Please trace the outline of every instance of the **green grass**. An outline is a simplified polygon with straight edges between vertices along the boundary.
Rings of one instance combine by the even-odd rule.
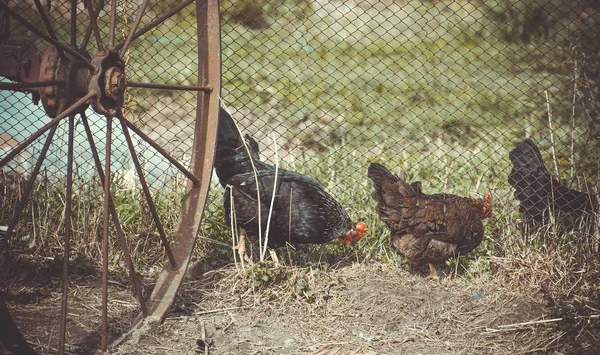
[[[518,266],[514,276],[550,285],[548,293],[559,303],[586,305],[598,275],[580,271],[597,268],[597,236],[579,233],[563,233],[551,224],[525,238],[521,230],[521,217],[507,179],[511,166],[507,155],[517,141],[530,136],[538,141],[549,171],[557,164],[563,179],[582,191],[595,178],[597,166],[596,141],[592,117],[597,114],[590,85],[580,77],[588,63],[577,42],[568,42],[568,32],[550,38],[534,37],[523,43],[515,21],[494,27],[482,9],[467,13],[456,8],[413,2],[394,12],[356,6],[342,17],[343,2],[334,2],[340,9],[303,2],[264,2],[263,12],[250,9],[257,16],[265,16],[266,28],[250,30],[234,18],[245,9],[239,2],[222,1],[223,100],[231,109],[253,114],[266,123],[266,130],[281,122],[304,150],[290,153],[280,166],[310,175],[319,181],[348,211],[352,219],[366,221],[370,231],[354,251],[337,245],[310,249],[309,262],[322,262],[321,255],[349,255],[361,262],[376,260],[405,263],[388,245],[389,232],[377,216],[366,171],[370,162],[377,161],[397,172],[404,170],[409,181],[422,181],[425,193],[445,192],[476,197],[492,192],[495,217],[485,222],[486,234],[480,246],[471,254],[449,262],[447,267],[469,277],[490,275],[506,265],[497,259],[505,259]],[[149,33],[132,44],[127,75],[129,80],[194,85],[197,65],[194,37],[196,30],[185,15]],[[50,256],[61,255],[64,220],[64,180],[43,177],[35,184],[33,197],[17,227],[11,247],[38,255]],[[114,189],[114,200],[137,266],[145,274],[164,261],[154,224],[138,190]],[[74,186],[73,255],[100,262],[98,238],[102,230],[102,195],[97,186],[78,180]],[[229,226],[224,220],[222,205],[223,188],[213,181],[195,254],[209,269],[233,261]],[[183,188],[178,181],[165,181],[151,189],[169,236],[177,225]],[[145,113],[157,107],[148,90],[130,90],[135,109]],[[9,220],[23,184],[2,196],[0,214],[3,222]],[[246,275],[258,284],[266,283],[282,275],[270,275],[271,269],[260,265]],[[176,93],[172,104],[194,101],[193,93]],[[114,266],[123,266],[115,244],[111,256]],[[545,93],[549,96],[553,128],[549,127]],[[267,153],[274,151],[266,139],[261,148]],[[279,142],[292,152],[296,143]],[[551,153],[552,139],[556,142],[556,160]]]
[[[379,13],[355,7],[356,20],[340,19],[326,9],[318,9],[304,21],[285,23],[274,22],[271,27],[258,31],[250,31],[242,26],[228,22],[223,24],[223,83],[226,102],[234,107],[244,107],[259,115],[273,107],[287,119],[293,130],[306,117],[318,124],[325,111],[340,116],[339,135],[347,137],[349,143],[378,142],[401,138],[412,140],[420,138],[426,132],[430,137],[444,136],[444,126],[458,122],[485,133],[495,139],[510,140],[515,135],[506,135],[508,127],[516,128],[530,123],[523,122],[522,117],[531,115],[543,101],[543,84],[564,85],[569,76],[517,69],[522,63],[522,45],[511,45],[501,41],[483,28],[484,15],[478,11],[472,14],[475,19],[465,20],[456,13],[443,13],[435,7],[421,5],[396,13],[387,12]],[[559,51],[541,42],[539,50],[548,58],[558,57]],[[384,132],[375,131],[372,126],[387,127]],[[460,138],[460,132],[450,132],[451,137]],[[325,144],[337,137],[329,137]]]
[[[388,231],[376,214],[374,201],[371,197],[372,185],[365,174],[369,163],[375,161],[385,164],[397,173],[404,169],[408,181],[422,181],[424,193],[446,192],[466,196],[480,197],[486,192],[492,192],[495,218],[486,222],[486,236],[481,246],[464,260],[474,262],[481,257],[516,257],[536,246],[542,251],[550,247],[581,260],[593,257],[594,239],[588,235],[573,233],[561,234],[551,225],[525,243],[519,227],[520,216],[515,206],[512,189],[507,182],[507,173],[510,169],[507,153],[498,142],[476,153],[457,152],[456,147],[443,146],[426,153],[405,154],[393,157],[377,154],[366,155],[348,145],[331,147],[319,152],[312,151],[290,163],[282,163],[280,167],[298,171],[314,177],[346,208],[353,220],[366,222],[370,229],[356,250],[362,260],[398,258],[388,245]],[[45,256],[60,254],[64,224],[64,180],[40,178],[35,185],[32,199],[23,214],[12,241],[13,248],[27,250]],[[128,190],[118,172],[113,182],[113,197],[118,214],[138,266],[145,268],[162,263],[163,253],[154,224],[139,187]],[[73,234],[72,245],[73,255],[84,255],[92,260],[100,260],[98,243],[102,228],[102,202],[101,191],[97,185],[77,181],[74,186],[74,202],[72,216]],[[222,206],[223,188],[213,180],[201,230],[202,237],[198,243],[197,256],[210,262],[233,262],[231,246],[230,224],[225,222]],[[179,216],[180,203],[184,187],[179,181],[167,181],[150,188],[159,213],[168,235],[172,235]],[[6,198],[2,200],[2,220],[9,219],[24,181],[12,185],[5,183]],[[325,249],[328,253],[349,253],[348,249],[332,245]],[[496,160],[494,174],[481,162]],[[117,246],[113,243],[114,255],[120,255]],[[10,188],[6,186],[22,186],[19,188]]]
[[[370,256],[387,255],[385,231],[374,212],[366,171],[369,161],[378,161],[395,169],[404,169],[409,179],[423,181],[424,191],[479,196],[489,190],[493,195],[499,220],[493,225],[496,237],[484,243],[485,255],[519,249],[516,239],[508,246],[499,238],[517,233],[514,225],[518,219],[507,177],[510,167],[508,153],[516,141],[532,135],[538,142],[550,169],[557,164],[565,181],[592,181],[596,169],[589,115],[595,107],[587,106],[583,97],[573,106],[573,77],[580,74],[572,66],[585,64],[583,53],[569,42],[566,31],[550,37],[534,36],[523,42],[512,35],[520,18],[499,25],[490,19],[487,7],[462,9],[458,3],[445,6],[416,2],[389,10],[339,3],[319,4],[302,1],[261,1],[261,11],[243,1],[221,2],[222,23],[223,101],[231,108],[253,113],[266,123],[281,122],[306,150],[290,154],[280,165],[314,176],[347,208],[353,218],[366,220],[372,227],[363,245]],[[165,83],[194,84],[197,65],[195,20],[189,9],[132,43],[127,70],[129,80]],[[21,236],[31,235],[39,252],[47,253],[61,246],[56,234],[62,224],[61,214],[52,213],[63,209],[62,184],[41,179],[34,194],[48,203],[34,203],[25,214],[30,220],[21,224]],[[82,183],[74,189],[77,196],[75,230],[82,242],[75,247],[92,254],[101,220],[99,192]],[[128,235],[156,233],[139,191],[116,190],[115,201]],[[221,202],[222,189],[214,184],[202,227],[205,236],[228,243],[228,226],[224,223]],[[176,183],[166,182],[167,189],[155,189],[158,207],[170,231],[176,223],[181,187]],[[132,108],[143,113],[157,107],[149,91],[132,89]],[[252,15],[269,26],[250,30],[239,17]],[[176,93],[172,104],[193,101],[193,93]],[[66,38],[66,17],[56,23],[59,38]],[[553,130],[549,129],[546,92],[552,112]],[[556,160],[550,155],[551,135],[557,146]],[[140,254],[154,260],[161,251]],[[138,249],[144,252],[151,240],[145,240]],[[214,246],[226,258],[230,251]],[[106,23],[101,23],[102,35],[106,36]],[[576,89],[585,94],[585,82]],[[264,152],[274,150],[265,141]],[[120,16],[118,30],[125,26]]]

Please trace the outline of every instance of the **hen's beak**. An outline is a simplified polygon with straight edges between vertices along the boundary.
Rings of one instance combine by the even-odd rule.
[[[357,232],[353,230],[350,231],[346,232],[346,233],[342,239],[342,243],[344,244],[353,246],[355,243],[355,239],[354,234]]]

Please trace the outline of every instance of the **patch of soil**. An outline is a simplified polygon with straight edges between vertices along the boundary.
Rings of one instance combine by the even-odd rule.
[[[475,277],[465,274],[453,278],[447,277],[438,282],[425,279],[422,275],[392,262],[365,262],[340,265],[331,268],[317,264],[310,267],[291,267],[260,264],[245,268],[230,266],[205,272],[193,280],[190,276],[181,287],[173,310],[165,320],[149,319],[122,337],[137,315],[138,309],[126,281],[112,281],[109,290],[110,341],[120,340],[110,353],[123,355],[152,354],[203,354],[207,345],[211,354],[316,354],[320,355],[361,354],[489,354],[550,353],[564,334],[550,317],[551,311],[537,285],[517,282],[508,275],[491,276],[484,274]],[[32,345],[42,353],[56,354],[61,292],[59,276],[33,277],[26,281],[12,276],[8,282],[6,277],[0,280],[13,316]],[[69,325],[67,338],[68,354],[92,354],[98,350],[100,341],[100,281],[97,277],[78,276],[70,287]]]
[[[280,268],[268,276],[269,281],[261,281],[267,272],[263,265],[244,272],[232,267],[206,273],[202,278],[184,283],[178,305],[178,310],[161,324],[157,323],[127,340],[116,350],[117,354],[160,354],[169,353],[186,354],[205,353],[199,344],[208,343],[211,354],[343,354],[354,352],[358,354],[430,354],[434,353],[455,354],[479,353],[508,354],[542,351],[551,347],[561,335],[552,326],[553,322],[543,323],[549,311],[538,288],[521,285],[517,288],[502,279],[491,277],[445,279],[440,282],[431,281],[390,263],[351,264],[327,271],[309,268]]]
[[[45,354],[56,354],[60,324],[60,308],[62,296],[62,258],[37,258],[19,254],[4,254],[5,259],[0,265],[0,291],[4,296],[7,306],[21,331],[32,346],[39,352]],[[71,273],[68,298],[68,324],[66,338],[66,354],[91,354],[100,347],[101,309],[101,281],[96,275],[100,274],[91,263],[78,257],[72,261],[70,267]],[[109,287],[109,320],[111,337],[117,337],[130,327],[137,312],[137,305],[125,281],[113,274],[114,278]],[[3,354],[4,349],[0,344],[0,354]]]

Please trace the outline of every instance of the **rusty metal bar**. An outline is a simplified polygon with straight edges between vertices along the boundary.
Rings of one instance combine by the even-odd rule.
[[[178,265],[177,265],[160,219],[151,195],[141,166],[130,135],[124,122],[125,119],[120,111],[117,117],[120,120],[122,129],[133,161],[135,166],[136,170],[142,189],[147,201],[150,210],[161,239],[164,248],[171,266],[173,269],[177,269]]]
[[[67,83],[63,80],[52,80],[48,81],[39,82],[19,83],[8,83],[0,82],[0,90],[10,90],[19,91],[20,89],[37,88],[51,86],[65,85]]]
[[[194,183],[194,186],[200,186],[200,180],[192,173],[184,167],[158,144],[144,133],[132,123],[126,119],[123,119],[123,122],[132,130],[154,148],[166,158],[172,164],[176,167],[189,179]]]
[[[120,50],[120,55],[123,56],[126,52],[140,23],[143,16],[145,12],[149,2],[149,0],[144,0],[143,4],[139,6],[139,10],[137,16],[128,36],[127,37],[125,43],[121,49]]]
[[[173,9],[159,17],[158,17],[149,24],[137,32],[132,36],[131,35],[131,40],[135,40],[147,32],[151,30],[159,25],[167,19],[168,19],[195,1],[196,0],[186,0],[185,2],[179,5]],[[125,42],[121,42],[115,46],[115,49],[120,49],[124,46]]]
[[[53,38],[54,40],[58,41],[58,40],[48,18],[46,14],[46,11],[44,10],[40,0],[35,0],[35,4],[38,11],[47,31],[49,36]],[[61,58],[64,56],[64,52],[59,48],[56,49],[58,53]]]
[[[93,30],[97,30],[95,32],[96,39],[98,43],[98,51],[103,50],[102,43],[97,25],[97,19],[99,16],[99,14],[102,9],[104,5],[104,0],[100,0],[97,8],[93,16],[90,12],[90,19],[95,25],[93,28],[91,24],[87,29],[81,44],[81,49],[86,50],[88,42]],[[86,0],[86,7],[91,8],[87,3],[88,0]]]
[[[105,157],[104,187],[103,220],[102,256],[102,308],[101,312],[102,316],[102,326],[101,337],[102,351],[106,352],[108,348],[108,270],[108,256],[109,238],[108,234],[109,228],[109,216],[110,186],[110,173],[112,129],[112,116],[106,115],[107,123]]]
[[[62,291],[60,327],[59,340],[59,355],[64,355],[66,339],[67,314],[68,304],[69,261],[70,253],[71,221],[72,192],[73,178],[73,162],[74,140],[74,124],[75,116],[70,115],[68,125],[68,145],[67,168],[67,175],[65,197],[65,227],[63,247],[64,247],[63,260]]]
[[[87,37],[85,42],[82,42],[82,46],[85,50],[84,43],[87,47],[87,40],[89,40],[89,36],[90,28],[93,32],[97,43],[97,50],[102,53],[103,48],[99,30],[98,28],[96,19],[97,15],[95,15],[92,5],[91,0],[85,0],[85,5],[88,10],[88,14],[90,19],[90,23],[86,32]]]
[[[131,254],[125,239],[125,235],[121,226],[111,195],[109,195],[109,205],[112,218],[116,231],[118,241],[123,251],[130,278],[132,281],[134,294],[140,305],[143,315],[147,316],[147,307],[142,294],[140,281],[131,258]],[[102,169],[102,164],[96,147],[94,141],[87,117],[84,112],[81,115],[82,120],[95,164],[102,186],[104,186],[104,173]]]
[[[160,84],[133,82],[127,81],[125,85],[128,87],[147,88],[152,89],[175,90],[197,91],[212,92],[214,88],[210,85],[199,86],[185,85]]]
[[[81,106],[86,102],[97,95],[95,92],[90,92],[76,102],[68,108],[60,113],[51,121],[39,129],[28,138],[16,147],[0,161],[0,169],[4,166],[30,144],[49,129],[56,126],[58,122],[73,113]]]
[[[61,49],[72,56],[83,64],[85,64],[94,74],[97,69],[91,64],[89,60],[80,53],[74,50],[52,38],[34,26],[28,23],[28,21],[23,18],[14,11],[12,10],[6,5],[0,2],[0,7],[4,10],[28,29],[41,38],[48,42],[52,44],[59,50]]]
[[[15,209],[13,216],[9,222],[7,231],[6,231],[0,244],[0,251],[6,250],[5,249],[23,210],[27,204],[34,183],[41,168],[42,163],[45,159],[48,150],[51,143],[57,127],[57,125],[53,125],[44,144],[34,168],[24,189],[22,197]],[[64,110],[65,102],[61,101],[58,111],[60,112]]]
[[[27,204],[29,196],[33,187],[33,185],[41,167],[42,163],[44,160],[53,137],[56,130],[56,126],[53,126],[50,131],[33,171],[26,185],[21,199],[19,203],[16,208],[12,218],[8,224],[8,228],[3,237],[2,242],[0,246],[0,251],[6,250],[5,249],[23,210]]]
[[[110,17],[109,38],[108,50],[112,50],[114,47],[115,32],[116,22],[116,0],[111,0]]]
[[[71,9],[70,14],[71,12],[70,29],[70,47],[73,48],[77,48],[76,45],[76,41],[77,23],[76,19],[77,11],[77,1],[71,1]]]

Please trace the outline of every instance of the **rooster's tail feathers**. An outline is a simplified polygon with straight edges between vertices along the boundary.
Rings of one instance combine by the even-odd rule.
[[[250,161],[249,156],[244,146],[244,141],[235,122],[229,113],[221,107],[219,113],[219,124],[217,136],[217,144],[215,153],[214,166],[221,185],[225,187],[230,179],[237,174],[243,173],[251,170],[252,167]],[[245,140],[253,159],[258,159],[258,144],[251,136],[246,136]]]
[[[256,160],[260,160],[260,151],[258,142],[251,136],[245,133],[244,138],[249,152],[251,157]]]
[[[229,113],[225,109],[221,107],[219,111],[219,124],[217,138],[217,147],[221,146],[222,147],[227,146],[232,148],[236,148],[240,145],[242,145],[242,138],[235,122]]]

